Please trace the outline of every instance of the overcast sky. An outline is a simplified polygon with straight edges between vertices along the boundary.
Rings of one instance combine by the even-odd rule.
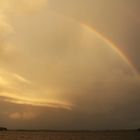
[[[140,113],[139,109],[140,105],[140,62],[139,64],[140,56],[140,27],[139,10],[140,2],[137,0],[83,0],[10,0],[0,0],[0,125],[13,129],[103,129],[128,129],[140,127]]]

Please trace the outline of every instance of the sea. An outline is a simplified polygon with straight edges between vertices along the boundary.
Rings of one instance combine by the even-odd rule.
[[[1,131],[0,134],[0,140],[140,140],[140,131],[105,131],[45,131],[41,130],[43,131]]]

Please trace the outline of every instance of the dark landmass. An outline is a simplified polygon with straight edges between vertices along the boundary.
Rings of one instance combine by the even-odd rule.
[[[4,127],[0,127],[0,131],[8,131],[8,129]]]

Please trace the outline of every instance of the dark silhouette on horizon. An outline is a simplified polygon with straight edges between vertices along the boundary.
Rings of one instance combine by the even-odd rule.
[[[7,131],[8,129],[4,127],[0,127],[0,131]]]

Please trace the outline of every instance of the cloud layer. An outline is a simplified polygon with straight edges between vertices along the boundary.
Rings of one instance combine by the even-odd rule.
[[[0,116],[1,124],[7,124],[11,129],[15,123],[14,128],[33,128],[36,126],[37,128],[58,129],[87,129],[134,128],[139,126],[139,99],[140,83],[139,74],[134,71],[114,49],[103,39],[94,32],[89,31],[84,25],[85,24],[98,31],[118,45],[119,50],[124,50],[129,57],[134,54],[135,49],[131,46],[127,46],[128,38],[124,38],[125,33],[130,30],[128,20],[132,21],[131,15],[128,15],[127,8],[129,9],[129,2],[126,6],[125,0],[121,1],[113,2],[109,0],[105,3],[99,0],[80,0],[76,2],[72,0],[68,2],[64,1],[51,0],[47,2],[43,0],[31,0],[25,1],[11,0],[0,0],[1,7],[0,16],[0,102]],[[122,4],[121,10],[116,9]],[[124,7],[126,10],[122,13]],[[136,60],[132,61],[137,64]]]

